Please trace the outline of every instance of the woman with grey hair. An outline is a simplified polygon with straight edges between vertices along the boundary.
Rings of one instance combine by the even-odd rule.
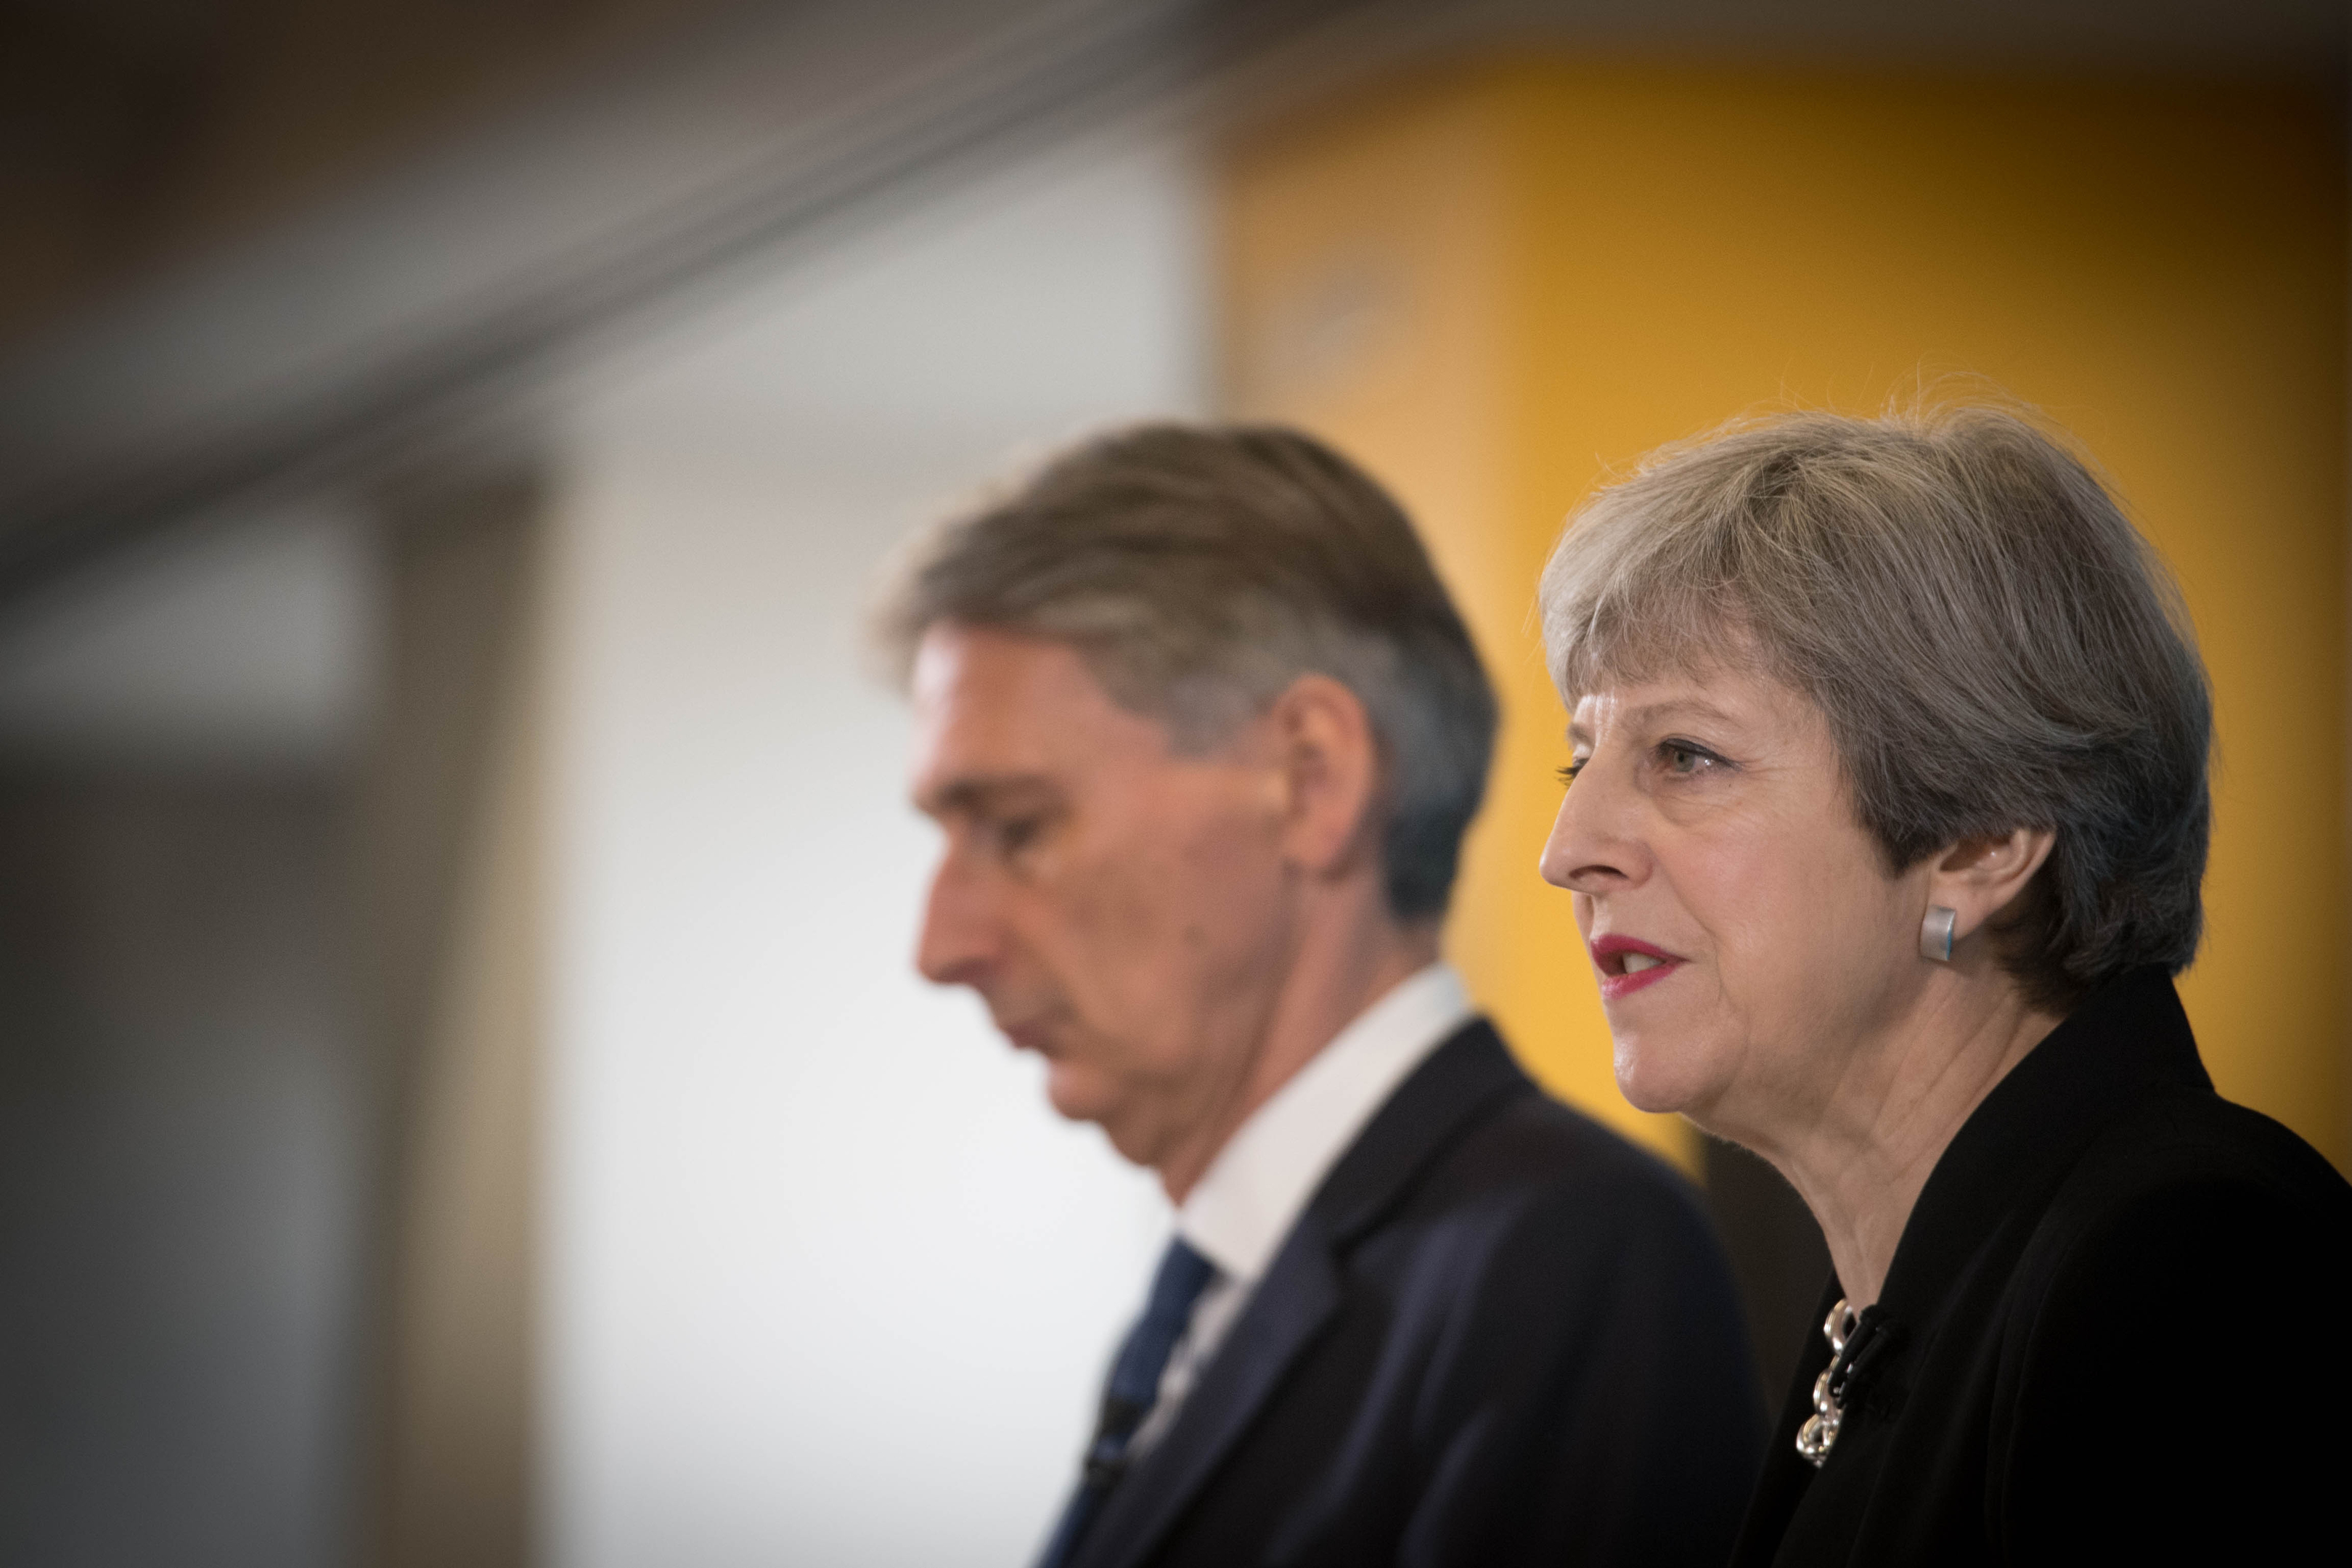
[[[1622,1092],[1757,1152],[1790,1181],[1823,1228],[1835,1269],[1734,1559],[1742,1563],[2169,1560],[2209,1541],[2242,1559],[2273,1539],[2341,1538],[2352,1375],[2352,1188],[2293,1132],[2214,1094],[2171,981],[2196,952],[2209,824],[2210,694],[2184,613],[2153,553],[2084,465],[2016,415],[1969,408],[1874,421],[1813,414],[1746,424],[1658,455],[1573,518],[1544,575],[1540,603],[1551,670],[1571,716],[1570,783],[1541,867],[1570,892],[1599,978]]]

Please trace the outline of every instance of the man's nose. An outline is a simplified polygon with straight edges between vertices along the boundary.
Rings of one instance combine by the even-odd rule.
[[[995,924],[986,894],[951,852],[942,859],[932,879],[916,953],[916,968],[928,979],[937,984],[982,985],[996,952]]]
[[[1648,857],[1632,830],[1631,817],[1636,803],[1629,787],[1612,782],[1610,774],[1589,764],[1565,792],[1539,860],[1539,871],[1546,882],[1571,891],[1589,894],[1607,892],[1639,881]]]

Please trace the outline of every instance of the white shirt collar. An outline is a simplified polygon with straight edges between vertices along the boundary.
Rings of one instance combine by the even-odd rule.
[[[1450,965],[1433,963],[1395,985],[1349,1024],[1255,1110],[1222,1149],[1176,1214],[1175,1230],[1230,1279],[1252,1285],[1263,1273],[1328,1171],[1402,1080],[1472,1016],[1466,992]]]

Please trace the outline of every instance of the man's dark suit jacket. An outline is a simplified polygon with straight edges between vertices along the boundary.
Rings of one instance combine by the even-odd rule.
[[[1511,1060],[1492,1027],[1478,1020],[1448,1039],[1392,1094],[1320,1186],[1166,1433],[1119,1482],[1079,1546],[1072,1568],[1244,1568],[1248,1565],[1719,1564],[1730,1548],[1758,1462],[1765,1419],[1730,1275],[1688,1184],[1653,1157],[1542,1094]]]
[[[2160,969],[2126,974],[2091,997],[2003,1079],[1964,1125],[1932,1172],[1900,1240],[1881,1294],[1880,1351],[1856,1342],[1843,1427],[1818,1473],[1793,1448],[1829,1347],[1815,1334],[1771,1446],[1736,1562],[1741,1564],[2134,1563],[2345,1561],[2352,1448],[2352,1188],[2286,1128],[2216,1096],[2170,983]]]

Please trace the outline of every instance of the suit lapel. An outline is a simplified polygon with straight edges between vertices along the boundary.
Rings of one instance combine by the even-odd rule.
[[[1164,1437],[1110,1496],[1077,1556],[1082,1568],[1133,1568],[1153,1552],[1337,1311],[1342,1300],[1340,1261],[1346,1248],[1404,1199],[1427,1166],[1499,1099],[1532,1088],[1483,1017],[1456,1031],[1400,1086],[1326,1177]]]
[[[1184,1507],[1192,1500],[1340,1304],[1339,1280],[1327,1240],[1301,1248],[1294,1233],[1160,1444],[1110,1495],[1077,1560],[1086,1568],[1129,1568],[1154,1551]]]

